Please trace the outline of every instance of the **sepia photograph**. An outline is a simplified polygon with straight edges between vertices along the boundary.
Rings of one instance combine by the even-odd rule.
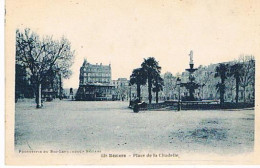
[[[6,0],[5,18],[6,100],[6,164],[11,165],[62,165],[93,164],[97,165],[154,164],[259,164],[259,103],[258,99],[259,91],[258,70],[257,63],[260,51],[260,1],[238,0],[218,1],[166,0],[139,1],[71,0]]]

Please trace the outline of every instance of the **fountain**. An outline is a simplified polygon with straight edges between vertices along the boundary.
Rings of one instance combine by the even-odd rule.
[[[189,97],[187,97],[187,100],[190,101],[195,101],[195,97],[194,96],[195,88],[196,90],[199,86],[200,85],[194,82],[195,80],[194,74],[193,74],[197,69],[198,68],[194,68],[193,55],[193,51],[191,50],[189,55],[190,57],[190,62],[189,64],[190,68],[185,70],[189,72],[189,82],[185,83],[181,83],[181,87],[185,87],[189,92]]]

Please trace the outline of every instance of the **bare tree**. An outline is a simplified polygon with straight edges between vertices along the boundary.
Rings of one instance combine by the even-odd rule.
[[[236,88],[236,81],[234,77],[233,76],[229,76],[226,80],[227,91],[228,89],[230,92],[231,98],[231,102],[233,102],[233,92]]]
[[[171,99],[173,95],[172,95],[174,90],[176,86],[175,87],[176,83],[176,77],[175,77],[171,74],[173,73],[167,72],[163,75],[164,77],[163,76],[164,82],[164,88],[163,86],[164,95],[165,95],[167,99]]]
[[[196,83],[198,83],[200,87],[201,93],[200,91],[200,95],[201,99],[205,98],[203,97],[204,93],[204,88],[207,84],[209,81],[213,79],[212,77],[214,72],[208,71],[207,67],[201,65],[197,68],[199,69],[195,72],[195,75]]]
[[[74,51],[71,50],[71,44],[67,39],[63,37],[58,41],[53,40],[52,37],[47,36],[41,40],[39,36],[36,33],[32,32],[27,28],[22,32],[19,30],[16,31],[16,63],[23,65],[28,68],[34,85],[34,90],[36,97],[36,108],[42,108],[41,99],[41,86],[48,76],[49,78],[48,74],[52,71],[59,72],[64,78],[68,78],[72,73],[70,69],[73,63],[74,55]]]
[[[245,103],[246,101],[246,89],[251,83],[252,85],[254,90],[255,76],[255,61],[254,56],[250,55],[248,56],[247,54],[246,56],[242,55],[241,55],[239,59],[242,65],[242,70],[240,78],[240,84],[243,89],[243,98]]]

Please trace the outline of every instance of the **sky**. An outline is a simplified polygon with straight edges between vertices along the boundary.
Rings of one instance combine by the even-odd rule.
[[[43,0],[39,1],[29,0],[12,0],[6,2],[6,16],[7,30],[12,31],[15,35],[15,29],[23,29],[27,27],[41,36],[51,35],[55,39],[59,39],[64,35],[71,43],[72,47],[75,51],[75,57],[72,69],[73,75],[68,79],[64,80],[64,88],[77,88],[79,84],[79,70],[85,57],[91,63],[111,64],[112,68],[112,79],[123,77],[129,78],[133,69],[140,67],[144,58],[153,57],[157,60],[162,68],[162,73],[169,72],[173,73],[182,72],[188,67],[190,50],[193,50],[193,56],[195,67],[208,64],[229,61],[236,59],[242,54],[248,54],[257,56],[259,52],[260,22],[259,13],[260,1],[248,0],[217,0],[205,1],[199,0],[195,1],[191,0],[120,0],[98,0],[94,1],[84,0]]]

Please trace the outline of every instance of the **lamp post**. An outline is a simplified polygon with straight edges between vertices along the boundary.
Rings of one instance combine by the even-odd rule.
[[[180,91],[181,80],[178,76],[177,80],[178,90],[178,109],[176,110],[180,111],[181,109],[180,98],[181,100]]]

